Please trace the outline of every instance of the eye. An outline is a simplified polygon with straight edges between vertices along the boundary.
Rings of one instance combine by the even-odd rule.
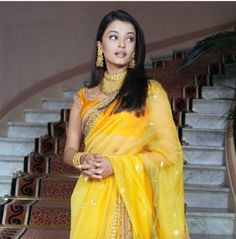
[[[127,37],[127,41],[130,42],[134,42],[135,40],[135,38],[131,36],[132,37]]]
[[[118,39],[119,38],[115,35],[111,35],[110,37],[109,35],[109,39],[114,40]]]

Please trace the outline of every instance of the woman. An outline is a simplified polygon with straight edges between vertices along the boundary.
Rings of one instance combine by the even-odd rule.
[[[100,23],[96,39],[96,51],[93,70],[90,84],[76,93],[72,107],[69,122],[67,140],[64,155],[65,162],[81,170],[81,175],[72,194],[71,203],[71,239],[97,239],[120,238],[147,239],[182,239],[188,236],[184,212],[183,167],[183,155],[173,120],[167,95],[159,83],[154,80],[148,80],[144,70],[145,46],[143,32],[136,20],[126,12],[120,10],[108,13]]]

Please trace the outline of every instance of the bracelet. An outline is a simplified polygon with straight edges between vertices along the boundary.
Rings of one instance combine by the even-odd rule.
[[[81,164],[81,158],[83,154],[82,152],[77,152],[73,157],[73,164],[75,168],[79,168],[79,167]]]

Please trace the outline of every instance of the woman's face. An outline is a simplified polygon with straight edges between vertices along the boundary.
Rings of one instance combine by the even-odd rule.
[[[125,70],[126,70],[135,50],[136,39],[136,35],[134,27],[131,23],[118,20],[115,20],[109,24],[103,35],[101,43],[102,52],[104,53],[107,69],[108,71]]]

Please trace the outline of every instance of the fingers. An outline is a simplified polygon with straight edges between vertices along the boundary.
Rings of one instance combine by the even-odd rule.
[[[102,170],[91,168],[88,170],[83,170],[82,174],[87,177],[89,178],[96,179],[100,179],[104,178],[102,176]]]
[[[100,167],[102,162],[103,162],[104,159],[105,158],[96,154],[85,154],[82,159],[81,161],[82,161],[81,165],[85,165],[88,164],[94,166],[95,168],[98,167],[96,168]]]
[[[81,165],[80,164],[79,168],[82,172],[82,173],[87,179],[91,178],[92,179],[101,179],[106,177],[110,175],[111,174],[107,168],[109,168],[107,164],[110,163],[108,158],[106,157],[95,154],[85,154],[83,157]]]

